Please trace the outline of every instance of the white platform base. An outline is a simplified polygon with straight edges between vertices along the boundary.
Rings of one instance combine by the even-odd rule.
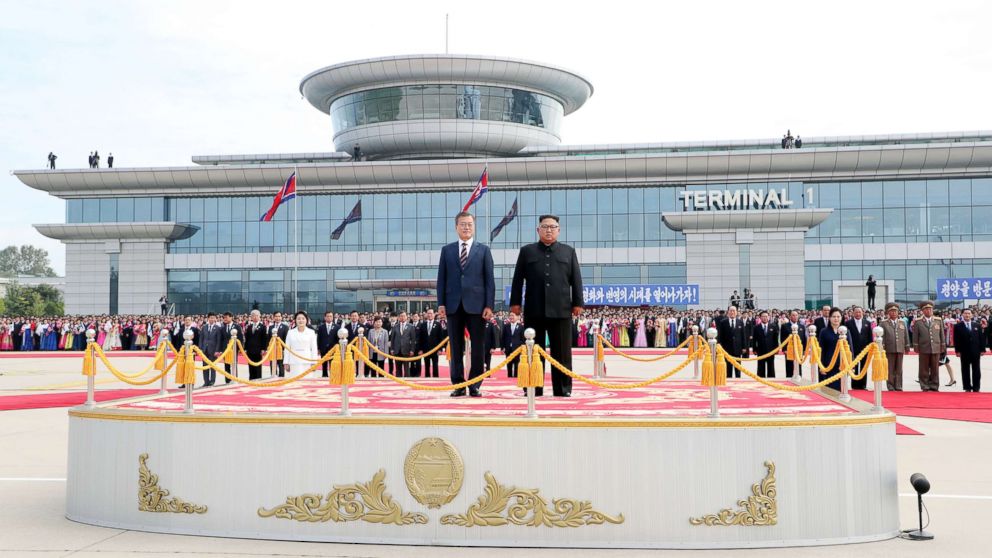
[[[127,412],[76,409],[70,413],[67,518],[88,524],[155,532],[266,539],[394,544],[519,547],[660,548],[722,548],[818,545],[875,541],[897,536],[898,524],[894,417],[890,414],[788,419],[626,421],[417,419],[378,417],[326,418],[257,416],[167,416]],[[487,472],[502,486],[538,490],[552,512],[555,498],[583,501],[613,521],[569,527],[513,525],[467,527],[441,523],[444,516],[463,514],[484,494]],[[362,521],[302,521],[260,515],[260,508],[273,509],[295,496],[315,492],[323,503],[335,486],[369,482],[381,468],[386,492],[404,513],[424,521],[403,525]],[[462,487],[451,501],[434,510],[418,502],[407,488],[403,465],[412,446],[426,437],[442,438],[458,451],[464,464]],[[753,495],[751,486],[766,480],[761,496],[768,497],[766,461],[774,464],[774,525],[692,525],[689,518],[743,510],[736,502]],[[148,454],[147,469],[158,477],[157,486],[188,503],[206,506],[206,513],[139,512],[139,454]],[[504,507],[493,515],[506,518],[510,512]],[[579,514],[583,524],[595,514]]]

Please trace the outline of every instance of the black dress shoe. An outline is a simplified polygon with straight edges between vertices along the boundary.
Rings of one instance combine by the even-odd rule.
[[[450,397],[462,397],[466,395],[466,390],[463,388],[453,390],[450,394]]]
[[[565,392],[561,394],[560,397],[571,397],[571,392]]]
[[[481,397],[481,391],[477,389],[470,389],[468,394],[472,397]]]

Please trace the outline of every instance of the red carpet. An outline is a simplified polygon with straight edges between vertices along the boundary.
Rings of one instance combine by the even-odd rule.
[[[883,395],[883,407],[901,416],[954,420],[970,422],[992,423],[992,393],[944,392],[893,392],[885,391]],[[873,401],[873,392],[856,390],[851,392],[853,396],[868,402]]]
[[[70,393],[36,394],[0,396],[0,411],[32,409],[76,406],[85,403],[87,394],[83,392],[72,392]],[[101,402],[153,394],[159,390],[137,389],[121,389],[119,390],[97,390],[95,396],[96,402]]]

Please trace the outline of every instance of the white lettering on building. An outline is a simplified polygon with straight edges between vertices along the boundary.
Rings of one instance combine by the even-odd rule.
[[[787,188],[777,190],[773,189],[721,190],[695,191],[686,191],[679,194],[683,204],[683,211],[698,210],[736,210],[759,209],[778,209],[791,207],[794,203],[788,196]]]

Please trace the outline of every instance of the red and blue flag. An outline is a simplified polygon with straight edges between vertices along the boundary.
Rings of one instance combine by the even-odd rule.
[[[280,205],[295,198],[296,196],[296,172],[293,172],[286,181],[274,197],[271,207],[260,217],[260,221],[265,222],[271,221],[275,215]]]
[[[476,186],[471,195],[470,198],[463,208],[462,212],[467,212],[471,206],[480,200],[488,191],[488,168],[486,167],[479,179]]]

